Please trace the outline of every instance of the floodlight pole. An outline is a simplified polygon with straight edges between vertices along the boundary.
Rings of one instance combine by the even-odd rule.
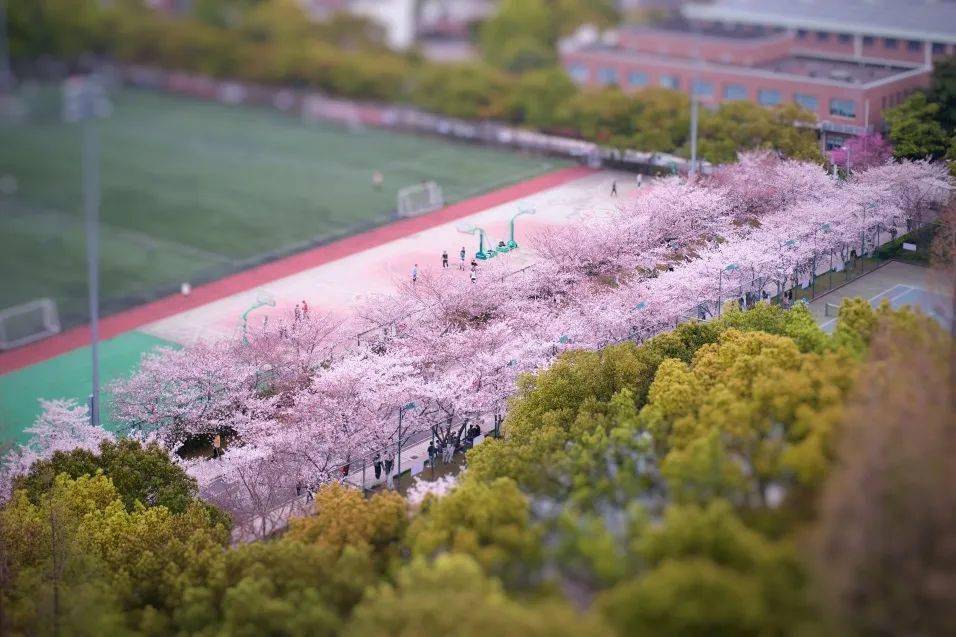
[[[92,426],[99,426],[101,421],[100,400],[99,345],[99,234],[98,230],[100,198],[99,136],[95,118],[91,116],[83,117],[82,130],[83,139],[82,158],[82,166],[88,281],[88,297],[90,318],[91,358],[92,367],[91,382],[90,418]]]
[[[13,88],[13,78],[9,54],[8,35],[6,12],[6,0],[0,0],[0,91]]]
[[[699,102],[697,98],[699,78],[699,68],[701,64],[701,57],[698,31],[696,21],[691,21],[693,45],[694,69],[691,81],[691,88],[690,92],[691,106],[690,136],[691,154],[689,173],[689,177],[696,175],[697,167],[698,128],[699,106]]]
[[[698,131],[698,117],[699,103],[697,97],[697,89],[696,84],[697,80],[695,79],[691,89],[691,120],[690,124],[691,150],[691,156],[689,173],[692,177],[697,171],[697,153]]]

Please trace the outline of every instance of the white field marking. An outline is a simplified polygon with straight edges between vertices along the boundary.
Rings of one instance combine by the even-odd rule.
[[[903,291],[892,295],[889,299],[891,304],[894,301],[904,296],[913,290],[919,290],[925,292],[924,289],[902,284],[895,284],[892,288],[888,288],[867,300],[871,305],[885,295],[891,294],[898,288],[904,288]],[[824,329],[838,320],[839,316],[825,322],[820,325],[821,329]]]

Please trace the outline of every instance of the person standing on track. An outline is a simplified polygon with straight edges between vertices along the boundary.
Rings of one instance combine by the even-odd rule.
[[[470,274],[471,283],[476,284],[477,280],[477,275],[475,270],[473,269]]]
[[[617,191],[617,187],[616,180],[614,180],[613,182],[612,180],[611,196],[615,196],[616,197],[618,193]]]
[[[417,282],[418,274],[418,267],[417,263],[413,265],[413,267],[411,271],[411,277],[413,284]]]
[[[449,256],[447,250],[444,250],[442,254],[442,265],[443,269],[447,269],[449,266]]]
[[[463,245],[459,253],[460,259],[460,265],[459,269],[463,272],[465,268],[466,250]]]

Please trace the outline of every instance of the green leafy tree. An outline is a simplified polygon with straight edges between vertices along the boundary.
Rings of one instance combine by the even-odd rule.
[[[808,576],[800,566],[795,553],[789,545],[769,541],[743,524],[736,516],[728,503],[718,499],[703,507],[668,507],[662,524],[635,529],[632,549],[646,570],[635,579],[618,585],[603,596],[599,604],[612,624],[623,634],[668,635],[776,635],[796,634],[813,626],[813,610],[808,593]]]
[[[580,0],[504,0],[499,6],[497,13],[480,26],[479,39],[484,58],[494,66],[514,72],[520,72],[552,65],[556,59],[556,45],[559,38],[572,32],[581,24],[588,23],[607,25],[615,22],[616,14],[614,3],[607,0],[593,0],[585,3]]]
[[[950,135],[956,132],[956,55],[952,55],[934,60],[930,93],[930,100],[940,105],[940,109],[937,115],[937,120]]]
[[[884,118],[889,128],[889,136],[894,148],[894,158],[919,159],[928,157],[939,158],[946,152],[948,141],[945,130],[938,120],[941,107],[939,103],[929,101],[926,94],[920,90],[911,95],[900,105],[884,112]]]
[[[511,582],[525,581],[540,561],[540,538],[531,523],[528,501],[511,479],[500,479],[489,483],[467,480],[441,499],[427,501],[409,529],[407,540],[414,556],[433,557],[445,552],[466,554],[473,558],[490,574],[501,576]]]
[[[352,619],[344,634],[348,637],[416,637],[420,635],[455,635],[461,637],[482,637],[488,635],[507,637],[583,637],[607,635],[607,628],[595,618],[578,615],[565,604],[547,602],[530,604],[517,602],[506,595],[498,581],[485,575],[477,562],[465,555],[442,555],[431,563],[422,559],[415,559],[398,573],[395,585],[385,584],[370,590],[361,604],[356,608]]]
[[[116,501],[117,494],[109,480],[102,476],[84,477],[73,481],[62,475],[35,503],[22,490],[14,492],[12,498],[0,511],[0,628],[5,634],[80,635],[127,634],[118,593],[113,589],[105,565],[86,550],[81,532],[85,516]]]
[[[75,479],[85,475],[91,476],[101,472],[110,479],[127,509],[133,510],[138,503],[147,506],[164,506],[174,513],[181,513],[191,504],[198,501],[198,487],[195,480],[186,474],[183,469],[174,463],[167,452],[155,443],[144,445],[137,441],[129,439],[121,439],[115,442],[103,441],[97,454],[80,448],[69,452],[56,452],[51,458],[34,463],[29,472],[15,480],[14,488],[25,490],[28,496],[35,501],[52,485],[55,477],[60,474],[65,474]],[[219,520],[224,523],[229,519],[221,516]]]
[[[813,127],[816,123],[815,115],[793,104],[770,109],[747,101],[731,101],[721,104],[715,112],[703,111],[700,126],[699,148],[702,157],[716,163],[735,162],[738,152],[755,149],[769,149],[776,150],[789,157],[822,163],[823,159]]]
[[[347,546],[341,553],[331,548],[299,543],[285,538],[273,542],[243,545],[227,552],[221,564],[210,572],[209,578],[186,590],[181,606],[175,612],[176,627],[188,634],[213,637],[271,635],[340,635],[344,619],[361,598],[364,590],[379,581],[367,552]]]
[[[286,537],[290,540],[325,548],[339,555],[350,548],[364,552],[384,571],[399,555],[408,524],[408,512],[405,500],[395,492],[382,492],[366,498],[360,491],[337,484],[330,484],[322,487],[315,496],[314,515],[292,519]]]
[[[545,129],[554,128],[558,122],[557,112],[560,107],[577,92],[577,88],[563,70],[558,68],[549,68],[530,72],[523,75],[517,80],[508,100],[507,110],[509,119],[513,122],[526,124]]]

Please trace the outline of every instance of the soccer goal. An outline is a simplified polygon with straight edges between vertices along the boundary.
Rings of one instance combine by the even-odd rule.
[[[0,310],[0,351],[12,349],[44,338],[60,332],[60,325],[56,303],[50,298],[41,298],[26,303]]]
[[[412,217],[438,209],[444,206],[444,200],[441,187],[433,181],[429,181],[402,188],[397,194],[397,208],[399,217]]]

